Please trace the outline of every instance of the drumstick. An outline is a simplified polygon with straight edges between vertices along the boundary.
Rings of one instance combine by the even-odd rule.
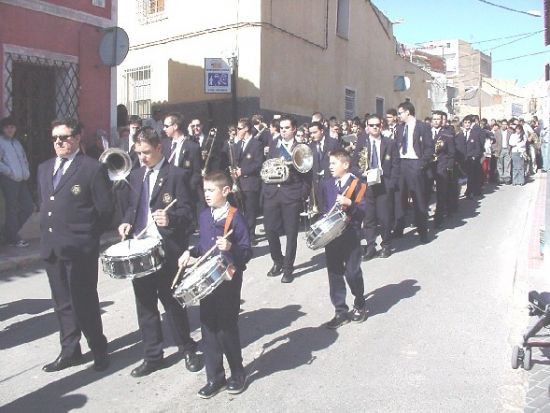
[[[211,255],[213,251],[217,248],[216,244],[214,244],[211,248],[196,261],[190,269],[190,271],[192,271],[202,263],[207,257]],[[180,266],[173,280],[172,286],[171,288],[173,289],[178,281],[182,271],[182,270],[187,266],[184,265]],[[231,229],[221,238],[225,239],[230,235],[232,234],[233,230]]]
[[[142,237],[151,226],[152,225],[154,224],[154,221],[150,223],[134,238],[137,239],[138,239]],[[163,209],[162,212],[165,212],[177,202],[177,199],[175,199]]]

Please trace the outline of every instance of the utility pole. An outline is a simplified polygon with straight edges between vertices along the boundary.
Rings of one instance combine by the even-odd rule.
[[[482,87],[483,81],[481,69],[481,52],[479,52],[479,74],[478,95],[478,103],[479,101],[478,108],[478,112],[479,120],[481,120],[482,116],[481,111],[482,113]]]
[[[232,122],[236,125],[238,121],[238,111],[237,90],[238,68],[238,58],[236,54],[231,57],[231,66],[232,70],[231,77],[231,92]]]

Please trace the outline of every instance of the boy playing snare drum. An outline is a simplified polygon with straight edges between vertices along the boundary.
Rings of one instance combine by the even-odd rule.
[[[238,322],[242,276],[248,262],[252,255],[247,224],[241,213],[229,205],[227,197],[231,190],[231,181],[222,171],[208,173],[204,178],[205,201],[209,207],[202,211],[199,220],[199,245],[183,253],[179,260],[180,266],[192,264],[192,257],[200,257],[214,245],[236,269],[231,280],[222,282],[213,292],[200,301],[200,317],[207,382],[205,386],[199,390],[198,395],[202,398],[209,398],[226,388],[231,395],[241,393],[245,389],[246,377],[242,361]],[[226,381],[223,359],[225,353],[231,372],[231,377]],[[229,236],[224,237],[230,230],[234,231]]]

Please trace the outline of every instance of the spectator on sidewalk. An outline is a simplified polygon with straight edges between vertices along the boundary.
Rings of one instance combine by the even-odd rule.
[[[512,162],[512,185],[523,185],[525,182],[525,163],[526,145],[527,137],[521,124],[517,124],[513,133],[510,138],[509,143],[511,148]]]
[[[27,182],[29,178],[30,174],[28,161],[23,147],[15,135],[17,130],[13,117],[6,117],[0,121],[0,184],[5,200],[5,233],[6,241],[9,246],[20,247],[28,247],[28,242],[20,238],[18,234],[21,228],[35,209]]]

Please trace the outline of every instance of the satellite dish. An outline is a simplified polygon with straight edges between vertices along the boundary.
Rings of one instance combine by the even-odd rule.
[[[110,28],[104,29],[100,43],[99,49],[99,53],[102,63],[108,66],[117,66],[124,60],[129,50],[129,38],[126,32],[121,27],[112,27]]]

